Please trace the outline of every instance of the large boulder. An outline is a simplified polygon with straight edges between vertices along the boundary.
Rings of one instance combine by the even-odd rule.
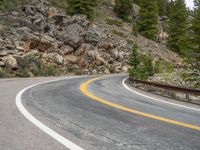
[[[24,51],[30,51],[28,50],[33,49],[37,47],[40,42],[40,37],[27,32],[23,33],[22,31],[21,36],[22,36],[21,39],[23,42],[18,42],[16,46],[16,47],[24,49]]]
[[[76,49],[77,48],[82,44],[84,40],[83,36],[85,35],[85,31],[84,28],[77,24],[73,24],[69,25],[66,29],[66,30],[62,36],[63,38],[63,40],[66,45],[70,45],[72,47]]]
[[[1,61],[0,62],[0,67],[4,67],[5,65],[5,63]]]
[[[49,53],[44,56],[45,57],[49,60],[53,62],[58,65],[63,65],[64,61],[63,57],[57,53]]]
[[[9,55],[2,58],[2,59],[4,63],[9,65],[11,68],[12,69],[14,70],[18,68],[17,60],[11,55]]]
[[[93,27],[89,27],[87,30],[85,38],[85,42],[88,43],[92,43],[93,45],[97,45],[97,43],[100,43],[102,34],[103,34],[101,30],[100,32],[98,29]]]
[[[99,66],[104,64],[108,64],[107,63],[105,59],[101,57],[100,53],[96,50],[91,50],[86,53],[89,60],[93,63]]]
[[[3,57],[7,55],[8,54],[6,50],[0,50],[0,57]]]
[[[73,53],[74,49],[68,45],[63,45],[60,49],[62,54],[64,55],[68,55]]]
[[[25,41],[19,41],[21,42],[17,42],[16,46],[17,44],[16,48],[18,51],[27,52],[30,50],[30,44],[32,44],[28,41],[24,42]]]
[[[41,38],[41,39],[37,47],[39,50],[39,51],[44,52],[46,51],[51,52],[55,52],[57,48],[58,45],[57,44],[55,40],[49,36],[47,35],[43,35]]]
[[[89,44],[84,43],[75,51],[75,55],[79,55],[77,56],[81,55],[84,55],[85,53],[86,52],[91,50],[95,50],[96,48],[93,47],[93,46]]]
[[[79,59],[77,59],[79,58],[73,55],[66,55],[64,58],[64,60],[65,64],[72,63],[73,64],[77,64]]]

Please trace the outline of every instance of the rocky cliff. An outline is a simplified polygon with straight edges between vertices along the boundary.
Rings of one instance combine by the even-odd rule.
[[[182,60],[174,53],[170,51],[163,45],[159,44],[140,36],[133,36],[130,25],[126,23],[120,22],[120,25],[115,23],[108,23],[108,17],[103,21],[97,21],[92,23],[87,20],[86,17],[81,15],[69,16],[64,12],[50,5],[48,1],[36,1],[27,5],[21,6],[19,11],[15,11],[0,13],[0,71],[9,65],[13,74],[21,67],[19,60],[23,59],[30,55],[38,58],[46,65],[52,65],[62,69],[62,74],[68,73],[67,68],[73,68],[70,72],[77,71],[81,74],[104,74],[126,72],[128,68],[128,58],[131,48],[133,42],[137,42],[142,53],[151,53],[155,59],[163,59],[167,61],[172,62],[177,66],[181,65]],[[31,76],[36,75],[30,71]]]

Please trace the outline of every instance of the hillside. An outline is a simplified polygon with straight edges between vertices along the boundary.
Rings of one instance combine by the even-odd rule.
[[[0,16],[0,77],[10,77],[17,76],[21,77],[38,76],[60,75],[71,74],[103,74],[127,72],[129,66],[128,63],[128,58],[131,51],[133,42],[138,44],[140,52],[146,54],[150,53],[155,60],[162,60],[171,63],[176,67],[180,67],[182,64],[182,59],[175,53],[166,48],[165,44],[158,43],[148,39],[140,35],[136,36],[132,33],[132,25],[117,18],[113,10],[114,8],[114,1],[103,0],[95,11],[95,19],[91,22],[87,20],[85,16],[79,15],[70,16],[65,13],[65,8],[62,4],[66,1],[52,2],[44,0],[36,0],[28,4],[17,5],[19,9],[12,11],[1,11]],[[138,15],[137,12],[133,12],[133,15]]]

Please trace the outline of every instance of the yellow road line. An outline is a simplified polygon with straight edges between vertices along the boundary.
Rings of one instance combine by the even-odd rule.
[[[189,128],[200,131],[200,126],[198,126],[182,122],[181,122],[174,120],[157,116],[147,113],[135,110],[135,109],[130,108],[114,103],[107,100],[105,100],[101,98],[94,95],[87,90],[87,86],[92,82],[101,78],[103,78],[101,77],[99,78],[97,78],[91,79],[85,82],[80,86],[80,90],[87,96],[93,100],[97,101],[108,106],[122,110],[128,112],[136,114],[142,116],[150,118],[161,121],[177,125]]]

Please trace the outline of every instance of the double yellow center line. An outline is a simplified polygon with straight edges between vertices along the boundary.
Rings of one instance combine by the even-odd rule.
[[[166,118],[165,118],[158,116],[143,112],[135,110],[135,109],[130,108],[114,103],[107,100],[105,100],[101,98],[94,95],[88,91],[87,86],[94,81],[99,79],[103,77],[99,77],[97,78],[91,79],[87,81],[82,84],[81,83],[80,89],[82,92],[83,93],[90,98],[95,101],[97,101],[108,106],[128,112],[142,116],[157,120],[165,122],[172,124],[173,124],[185,127],[200,131],[200,126],[198,126],[182,122],[181,122],[174,120]]]

